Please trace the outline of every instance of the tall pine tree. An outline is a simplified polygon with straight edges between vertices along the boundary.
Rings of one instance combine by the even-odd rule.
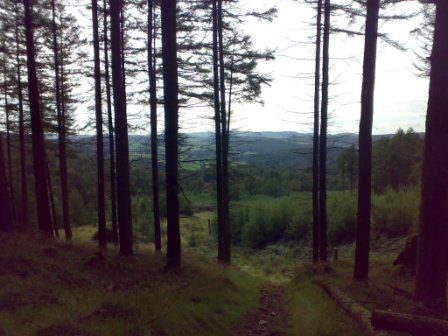
[[[126,256],[133,255],[132,214],[131,209],[130,187],[128,129],[126,107],[126,98],[124,78],[123,74],[122,51],[123,46],[122,42],[121,23],[120,16],[122,12],[122,0],[116,0],[110,2],[111,24],[111,45],[112,67],[113,93],[114,100],[115,118],[116,151],[117,177],[117,203],[120,247],[120,253]]]
[[[181,266],[181,245],[179,220],[178,175],[178,165],[179,161],[178,152],[178,133],[179,129],[178,114],[178,89],[177,49],[176,34],[176,0],[166,0],[161,2],[162,36],[162,46],[164,89],[165,127],[165,145],[166,167],[166,192],[167,214],[167,268],[177,268]]]
[[[358,207],[357,234],[354,275],[354,280],[363,281],[368,279],[369,263],[370,229],[371,205],[371,183],[372,161],[372,132],[374,105],[375,71],[376,67],[376,55],[380,1],[378,0],[371,0],[367,2],[367,10],[364,53],[362,90],[361,97],[361,112],[359,136],[359,172]]]

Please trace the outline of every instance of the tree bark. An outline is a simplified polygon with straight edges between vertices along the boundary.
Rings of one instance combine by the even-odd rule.
[[[154,239],[156,251],[161,251],[161,234],[160,213],[159,190],[158,148],[157,127],[157,98],[156,75],[156,58],[154,57],[156,36],[155,31],[156,28],[154,16],[154,0],[148,0],[148,51],[147,57],[149,82],[150,100],[150,112],[151,134],[151,161],[152,183],[153,218],[154,222]]]
[[[446,310],[446,278],[448,249],[448,221],[446,211],[446,200],[448,196],[448,177],[447,173],[448,167],[448,135],[448,64],[446,60],[448,56],[448,45],[445,40],[448,35],[448,1],[437,1],[433,48],[431,56],[431,70],[428,105],[426,122],[425,147],[423,165],[421,193],[421,213],[419,230],[416,284],[416,297],[429,311],[442,315]]]
[[[51,214],[52,218],[53,227],[54,235],[59,238],[59,230],[56,211],[55,203],[54,198],[53,187],[49,165],[47,165],[46,173],[47,183],[48,193],[49,197]]]
[[[10,201],[11,211],[13,222],[16,218],[15,201],[14,183],[13,170],[12,155],[11,148],[12,150],[11,138],[10,114],[7,90],[7,80],[5,75],[5,103],[6,125],[6,145],[7,151],[8,171],[9,187],[10,191],[9,195],[10,197]]]
[[[312,191],[313,219],[313,234],[312,238],[313,262],[316,263],[319,259],[319,114],[320,92],[320,69],[321,47],[321,28],[322,6],[322,0],[317,0],[316,44],[315,65],[315,77],[314,108],[314,120],[313,143],[313,187]]]
[[[412,335],[448,335],[448,322],[444,320],[421,316],[398,313],[380,310],[373,310],[371,321],[372,326],[376,328],[408,333]]]
[[[130,191],[129,162],[128,133],[126,107],[125,84],[123,80],[122,69],[121,50],[122,46],[120,16],[122,5],[122,0],[116,0],[110,2],[111,22],[111,45],[112,67],[113,93],[114,99],[115,117],[117,180],[117,202],[119,229],[120,247],[120,253],[126,256],[133,256],[133,248],[132,219]]]
[[[229,150],[229,130],[227,126],[226,96],[225,85],[225,73],[223,37],[223,19],[222,0],[218,0],[217,5],[217,19],[219,59],[220,98],[221,118],[221,133],[222,155],[222,226],[221,237],[218,237],[218,244],[221,244],[221,254],[218,253],[218,260],[222,263],[227,264],[231,264],[231,233],[229,208],[230,204],[229,183],[229,160],[228,156]]]
[[[3,204],[2,209],[0,212],[0,231],[8,231],[12,229],[12,218],[9,200],[8,190],[7,183],[5,167],[5,163],[3,149],[2,135],[0,131],[0,204]]]
[[[47,167],[44,140],[39,101],[38,83],[37,79],[35,57],[32,17],[30,6],[30,0],[23,0],[25,14],[24,21],[26,37],[28,80],[29,101],[31,113],[31,126],[32,132],[33,154],[35,188],[38,218],[38,223],[39,229],[44,235],[53,236],[52,226],[46,181],[46,171]]]
[[[319,153],[319,254],[320,260],[325,262],[327,259],[327,195],[326,187],[327,135],[328,109],[328,98],[329,76],[329,46],[330,24],[330,0],[324,0],[324,21],[323,42],[322,93],[321,120]]]
[[[163,74],[164,82],[165,132],[166,170],[166,192],[167,214],[167,268],[177,268],[181,266],[181,246],[179,222],[178,175],[178,79],[177,56],[176,31],[176,0],[165,0],[161,2],[162,39]]]
[[[67,163],[66,146],[67,142],[66,133],[66,109],[65,102],[66,102],[64,94],[65,90],[65,82],[64,59],[61,52],[59,64],[60,64],[60,80],[61,112],[60,119],[61,121],[60,134],[62,138],[62,145],[60,148],[61,152],[60,153],[61,175],[62,197],[63,214],[64,226],[64,231],[66,240],[72,240],[72,233],[70,221],[69,206],[68,180]],[[63,43],[62,42],[63,37],[61,33],[60,44],[60,50],[62,50]]]
[[[223,234],[222,230],[223,228],[223,187],[222,164],[222,131],[220,105],[220,93],[219,70],[219,59],[218,36],[218,25],[217,0],[212,0],[212,12],[213,56],[213,79],[214,91],[215,131],[216,179],[217,222],[218,234],[218,259],[223,254],[222,247],[221,238]]]
[[[376,63],[376,56],[378,29],[378,23],[380,0],[371,0],[367,2],[367,11],[364,54],[363,69],[363,75],[361,99],[361,112],[359,134],[359,168],[358,201],[357,235],[355,256],[354,279],[358,281],[364,281],[368,279],[369,265],[370,229],[371,205],[371,184],[372,162],[372,130],[374,106],[375,73]]]
[[[66,240],[72,240],[72,235],[70,223],[68,199],[67,173],[66,154],[65,129],[65,123],[63,119],[61,103],[63,98],[61,89],[60,80],[59,48],[57,40],[57,32],[56,15],[55,0],[52,0],[51,4],[52,8],[52,24],[53,46],[55,80],[55,89],[56,105],[58,129],[58,138],[59,160],[60,171],[61,195],[63,214],[63,222]]]
[[[16,58],[17,80],[18,85],[17,89],[18,93],[19,122],[19,145],[20,159],[21,203],[21,220],[23,227],[28,227],[28,192],[26,170],[26,162],[25,139],[25,134],[23,100],[23,91],[21,75],[20,48],[19,50],[19,28],[18,7],[16,2],[15,7],[16,13],[15,32],[16,54]]]
[[[8,96],[7,85],[8,87],[7,81],[6,70],[5,68],[4,79],[4,96],[5,106],[6,140],[7,161],[8,173],[9,197],[9,201],[11,212],[13,222],[15,219],[15,208],[14,204],[15,202],[14,189],[13,174],[12,163],[11,146],[10,123],[10,117]]]
[[[97,0],[92,0],[92,17],[93,37],[94,59],[95,96],[96,135],[97,168],[97,199],[98,231],[98,238],[99,248],[102,249],[106,248],[107,244],[106,229],[105,206],[105,189],[104,166],[104,151],[103,128],[101,83],[100,62],[100,46],[99,39],[98,16],[98,7]]]
[[[125,47],[126,43],[125,38],[125,26],[124,5],[124,1],[122,0],[121,5],[122,3],[120,10],[120,23],[121,45],[121,60],[123,83],[123,88],[125,100],[127,100],[126,91],[126,79],[125,52]],[[125,110],[127,114],[127,104],[125,104]]]
[[[104,28],[103,26],[104,34],[104,50],[105,72],[106,97],[108,121],[108,130],[110,170],[110,186],[111,208],[111,216],[113,235],[112,239],[116,246],[118,243],[118,231],[116,202],[116,182],[115,145],[113,121],[112,111],[111,96],[110,74],[109,69],[108,33],[107,14],[107,1],[103,0],[103,7],[104,15],[103,20]]]

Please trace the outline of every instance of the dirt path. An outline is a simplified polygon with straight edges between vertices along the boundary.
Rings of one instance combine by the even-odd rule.
[[[233,336],[248,336],[252,335],[271,336],[282,336],[286,335],[283,331],[287,325],[289,314],[285,290],[283,287],[273,284],[269,284],[262,287],[259,292],[259,306],[248,312],[244,320],[234,328]]]

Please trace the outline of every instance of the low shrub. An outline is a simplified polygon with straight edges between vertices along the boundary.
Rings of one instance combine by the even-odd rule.
[[[343,193],[339,193],[329,198],[328,207],[328,237],[330,245],[340,245],[350,243],[354,241],[356,237],[357,209],[357,200],[355,194]]]
[[[372,224],[375,236],[386,236],[387,238],[391,238],[406,234],[415,227],[418,222],[419,214],[420,194],[417,188],[395,192],[397,191],[389,189],[384,193],[380,195],[374,195],[373,200],[373,208],[372,215],[373,219]]]
[[[132,198],[132,206],[134,233],[134,238],[136,242],[140,241],[145,242],[152,242],[154,239],[153,216],[152,207],[152,203],[150,197],[145,195],[139,195]]]
[[[269,244],[274,243],[282,239],[300,239],[306,236],[311,222],[311,207],[308,201],[299,201],[293,198],[282,197],[282,198],[259,202],[254,206],[249,208],[245,223],[241,226],[241,243],[246,246],[259,249],[264,247]]]

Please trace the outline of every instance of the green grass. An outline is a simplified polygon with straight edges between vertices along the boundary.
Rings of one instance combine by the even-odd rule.
[[[390,310],[405,313],[412,314],[415,306],[413,300],[394,290],[392,287],[400,288],[408,293],[414,293],[415,278],[411,272],[400,267],[393,266],[390,260],[377,256],[371,260],[369,268],[369,280],[365,283],[353,282],[353,261],[342,261],[333,267],[334,272],[331,276],[331,280],[347,295],[369,310],[377,309]]]
[[[192,202],[195,207],[200,207],[204,206],[211,207],[216,205],[216,194],[212,192],[203,191],[205,192],[192,193],[188,193],[188,197]]]
[[[106,260],[88,263],[96,250],[95,244],[86,242],[69,244],[19,236],[7,237],[1,239],[0,258],[0,331],[7,335],[33,335],[63,333],[59,330],[75,331],[83,335],[146,335],[150,331],[155,335],[228,335],[232,326],[238,323],[252,306],[256,305],[258,290],[262,280],[231,267],[223,267],[209,263],[206,259],[188,252],[184,253],[182,270],[175,272],[167,272],[163,270],[165,258],[153,252],[146,246],[141,246],[133,258],[117,257],[117,252],[112,248],[105,252]]]
[[[290,317],[287,335],[363,335],[354,322],[304,273],[302,263],[310,258],[309,241],[284,242],[257,252],[240,247],[233,247],[233,262],[237,267],[222,267],[216,264],[217,247],[215,238],[208,235],[208,219],[213,220],[214,212],[202,211],[181,219],[183,254],[183,268],[177,272],[164,272],[165,256],[154,253],[152,244],[140,243],[135,246],[136,255],[132,258],[117,257],[118,252],[112,245],[105,253],[106,261],[88,264],[98,247],[90,240],[97,228],[90,226],[74,228],[75,243],[56,242],[25,236],[0,236],[0,335],[51,335],[77,332],[82,335],[146,335],[150,332],[155,335],[230,335],[232,327],[242,320],[249,309],[257,304],[258,288],[268,281],[278,283],[287,288]],[[383,281],[412,291],[413,279],[412,275],[400,274],[390,263],[403,244],[403,239],[392,242],[388,240],[373,242],[371,281],[368,287],[353,284],[351,280],[352,271],[353,245],[339,248],[340,261],[331,267],[335,270],[329,275],[340,288],[369,309],[373,307],[405,311],[413,305],[383,286]]]
[[[345,336],[360,336],[364,334],[356,325],[333,301],[328,298],[327,294],[312,281],[302,270],[288,285],[288,295],[290,299],[290,310],[295,313],[291,318],[288,334],[292,335],[311,336],[317,335],[322,336],[344,335]]]

